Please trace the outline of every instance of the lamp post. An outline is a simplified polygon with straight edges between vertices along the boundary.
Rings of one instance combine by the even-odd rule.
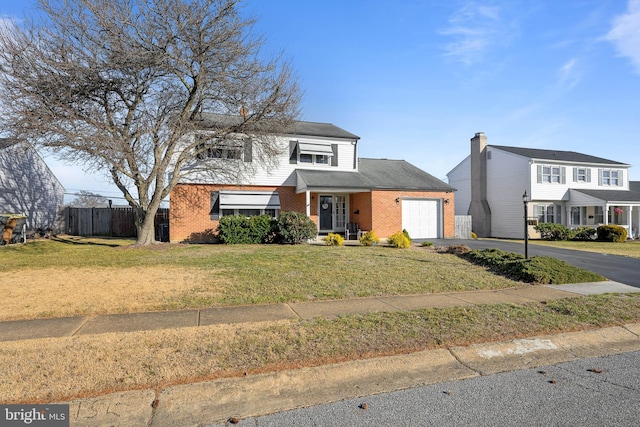
[[[527,193],[526,188],[522,197],[524,206],[524,253],[525,259],[528,259],[528,202],[530,201],[530,197]]]

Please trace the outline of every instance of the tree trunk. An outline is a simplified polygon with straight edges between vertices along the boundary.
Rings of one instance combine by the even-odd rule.
[[[155,211],[150,211],[146,212],[142,221],[140,221],[137,217],[136,221],[137,235],[136,246],[142,246],[157,243],[155,239]]]

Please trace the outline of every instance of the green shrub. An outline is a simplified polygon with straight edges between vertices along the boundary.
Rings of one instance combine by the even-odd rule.
[[[379,243],[379,239],[376,235],[374,231],[372,230],[373,231],[368,231],[366,232],[360,237],[359,241],[361,245],[368,246],[373,246],[378,244]]]
[[[590,241],[596,239],[596,229],[589,227],[580,227],[570,230],[569,239],[577,241]]]
[[[407,238],[410,243],[412,242],[412,238],[411,240],[408,230],[404,229],[402,231],[403,235]]]
[[[569,240],[570,231],[567,227],[561,224],[555,223],[540,223],[533,228],[540,233],[543,240]]]
[[[411,242],[406,236],[403,232],[398,232],[387,238],[387,241],[390,246],[397,248],[406,248],[410,247],[411,243]]]
[[[564,261],[555,258],[543,256],[537,256],[526,260],[523,255],[501,251],[497,249],[486,249],[484,250],[474,250],[462,255],[466,259],[472,262],[486,267],[492,271],[505,275],[513,279],[529,283],[550,284],[557,284],[591,282],[605,280],[602,276],[580,268],[572,266]]]
[[[221,242],[227,244],[255,244],[264,243],[267,239],[271,231],[271,224],[272,218],[268,215],[262,215],[253,217],[237,216],[224,216],[220,219],[217,231]]]
[[[327,244],[327,246],[342,246],[344,241],[344,238],[339,234],[334,233],[330,233],[325,237],[323,239]]]
[[[426,247],[431,247],[433,246],[433,242],[425,241],[424,240],[421,244],[421,246]]]
[[[621,226],[617,225],[602,225],[597,228],[597,236],[598,240],[604,241],[615,242],[625,242],[627,239],[627,232],[625,228]]]
[[[297,212],[281,212],[275,223],[274,230],[276,234],[276,241],[280,243],[289,244],[300,244],[316,237],[318,232],[315,223],[303,213]]]
[[[476,233],[475,232],[471,232],[471,238],[473,239],[477,239],[478,237]]]

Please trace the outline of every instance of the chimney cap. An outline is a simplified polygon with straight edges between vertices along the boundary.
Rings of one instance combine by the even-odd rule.
[[[484,135],[484,132],[476,132],[475,136],[476,135],[477,136]]]

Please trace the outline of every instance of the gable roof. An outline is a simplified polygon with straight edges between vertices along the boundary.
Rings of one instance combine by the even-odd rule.
[[[360,137],[336,126],[330,123],[325,123],[302,121],[294,121],[293,126],[289,129],[284,131],[285,134],[290,135],[319,136],[318,137],[336,138],[356,140],[360,140]],[[202,113],[197,121],[201,128],[213,128],[221,126],[225,127],[230,126],[238,126],[242,124],[244,119],[242,116],[238,116],[209,113]]]
[[[629,181],[629,190],[598,190],[576,189],[571,189],[571,191],[576,191],[603,201],[610,202],[633,202],[640,203],[640,181]]]
[[[629,166],[628,164],[593,156],[571,151],[551,150],[515,147],[492,145],[487,145],[490,147],[502,150],[533,159],[548,160],[564,162],[587,163],[593,163],[610,165]]]
[[[449,185],[411,164],[403,160],[374,159],[360,158],[358,162],[359,168],[358,172],[296,169],[296,173],[298,181],[298,191],[317,188],[328,189],[346,189],[367,191],[372,190],[406,190],[429,191],[455,191],[455,188]]]

